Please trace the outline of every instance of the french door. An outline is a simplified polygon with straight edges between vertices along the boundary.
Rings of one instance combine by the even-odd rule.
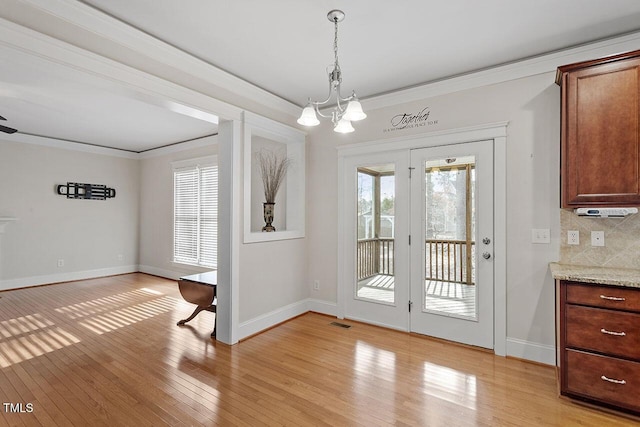
[[[346,159],[343,168],[343,183],[344,188],[343,215],[346,231],[341,238],[344,251],[345,279],[342,288],[346,317],[356,320],[405,331],[409,330],[409,315],[408,311],[409,291],[408,207],[409,154],[406,150],[360,156]]]
[[[342,163],[342,183],[344,187],[341,213],[344,225],[341,241],[342,282],[339,289],[345,317],[370,323],[493,349],[493,140],[417,149],[407,149],[345,158]]]
[[[411,309],[410,320],[411,330],[418,333],[487,348],[493,348],[494,315],[493,230],[493,141],[477,142],[411,150],[411,172],[410,219],[412,240],[410,248],[411,282],[410,289]]]

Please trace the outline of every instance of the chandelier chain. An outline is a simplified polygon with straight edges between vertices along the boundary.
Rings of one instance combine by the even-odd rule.
[[[317,117],[330,118],[334,125],[334,131],[341,133],[346,133],[353,132],[354,128],[350,125],[352,121],[358,121],[367,117],[363,111],[354,90],[349,96],[343,98],[341,94],[341,90],[342,77],[338,57],[338,23],[344,19],[344,12],[337,10],[332,10],[327,14],[327,18],[334,23],[334,41],[333,45],[334,55],[334,61],[333,68],[327,67],[327,71],[329,80],[329,93],[326,99],[322,101],[313,101],[310,97],[306,106],[303,110],[297,123],[306,126],[315,126],[320,123]],[[332,99],[335,94],[335,104],[330,113],[324,114],[319,108],[328,104]]]
[[[334,31],[334,56],[335,68],[339,70],[338,57],[338,21],[337,17],[335,18],[334,19],[334,26],[335,30]]]

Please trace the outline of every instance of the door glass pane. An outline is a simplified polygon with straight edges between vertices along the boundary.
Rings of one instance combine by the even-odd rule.
[[[477,319],[477,312],[475,254],[475,167],[475,156],[461,157],[427,161],[425,165],[425,220],[425,272],[423,310],[449,316]]]
[[[395,185],[394,165],[375,165],[357,168],[357,239],[356,285],[355,298],[390,304],[395,304],[394,263],[395,201]]]

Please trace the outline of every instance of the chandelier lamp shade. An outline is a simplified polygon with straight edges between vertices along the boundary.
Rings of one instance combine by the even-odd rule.
[[[318,116],[325,118],[330,118],[334,126],[334,132],[347,133],[355,131],[350,122],[363,120],[366,116],[359,101],[354,90],[349,97],[343,97],[341,94],[342,75],[338,60],[338,23],[344,19],[345,15],[343,11],[339,10],[332,10],[327,15],[328,20],[334,23],[335,32],[334,39],[334,64],[328,67],[329,89],[329,96],[323,101],[312,101],[310,97],[297,122],[298,123],[305,126],[315,126],[320,123]],[[335,93],[335,106],[328,115],[321,112],[320,108],[328,104],[334,97]]]

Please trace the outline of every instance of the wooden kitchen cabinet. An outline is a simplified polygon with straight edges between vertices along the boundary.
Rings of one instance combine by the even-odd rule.
[[[559,292],[560,296],[559,340],[561,394],[566,396],[631,412],[640,415],[640,288],[598,285],[561,280]]]
[[[561,207],[566,208],[597,206],[640,206],[640,50],[600,59],[562,66],[558,68],[556,82],[561,88]]]

